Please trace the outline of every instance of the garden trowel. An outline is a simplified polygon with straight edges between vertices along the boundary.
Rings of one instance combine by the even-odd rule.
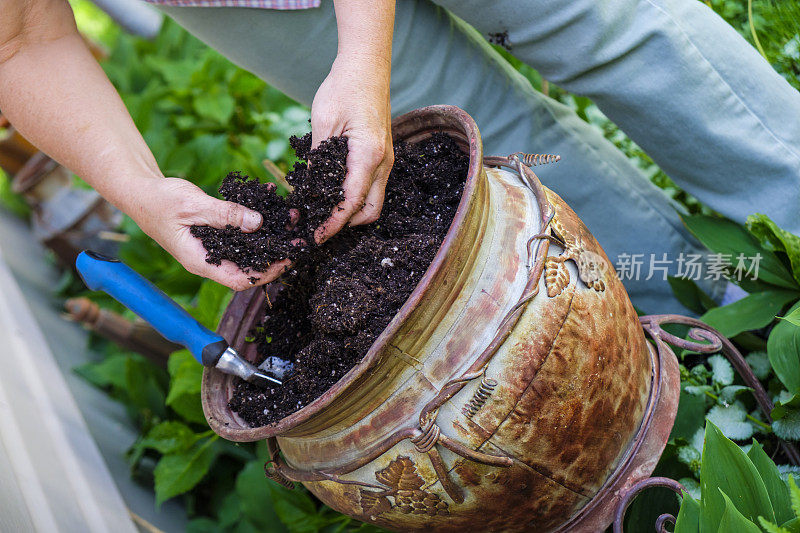
[[[282,385],[283,366],[271,365],[274,369],[272,373],[280,376],[274,377],[245,360],[220,336],[203,326],[163,292],[128,266],[117,260],[92,251],[83,251],[77,256],[76,267],[85,284],[92,290],[104,291],[150,324],[167,339],[186,347],[201,364],[241,378],[249,382],[263,386],[271,384]]]

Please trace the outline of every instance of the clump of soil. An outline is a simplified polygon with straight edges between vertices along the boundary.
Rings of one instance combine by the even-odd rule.
[[[295,259],[295,266],[278,281],[283,287],[268,305],[262,324],[253,333],[262,360],[273,355],[293,362],[295,368],[281,387],[262,388],[241,381],[228,405],[253,427],[272,423],[304,407],[326,391],[364,357],[371,345],[405,302],[435,256],[455,214],[465,182],[469,159],[447,134],[437,134],[416,144],[396,143],[395,162],[387,187],[381,218],[373,224],[346,228],[321,246],[313,244],[312,231],[327,219],[335,205],[343,199],[341,184],[346,173],[347,138],[333,138],[310,151],[310,135],[290,140],[299,157],[311,162],[300,161],[286,177],[295,190],[282,203],[271,187],[230,174],[220,190],[224,197],[256,209],[280,207],[272,213],[263,212],[265,226],[255,234],[241,234],[227,242],[228,230],[200,231],[199,235],[209,253],[209,260],[228,259],[247,269],[260,270],[269,262],[288,256]],[[285,227],[290,208],[299,210],[300,220],[291,231]],[[308,244],[302,247],[287,245],[288,240],[302,237]],[[282,228],[272,232],[268,219]]]
[[[501,32],[491,33],[488,34],[488,42],[500,46],[506,50],[511,52],[512,48],[511,43],[509,39],[509,35],[507,30]]]

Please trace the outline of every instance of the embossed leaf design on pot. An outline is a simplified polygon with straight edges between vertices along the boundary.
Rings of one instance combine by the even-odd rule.
[[[368,517],[375,517],[396,507],[401,512],[407,514],[425,514],[431,516],[449,514],[447,502],[442,501],[439,496],[423,489],[424,481],[417,471],[415,464],[409,457],[399,456],[386,467],[375,474],[376,479],[382,484],[390,488],[382,492],[359,489],[361,512]],[[391,503],[390,497],[394,498],[395,505]]]

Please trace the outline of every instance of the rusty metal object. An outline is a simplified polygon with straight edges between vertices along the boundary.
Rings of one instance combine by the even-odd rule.
[[[451,106],[435,106],[409,113],[393,121],[393,138],[415,142],[439,130],[449,133],[470,156],[468,176],[458,211],[437,255],[407,302],[379,337],[361,362],[322,396],[299,411],[266,427],[250,428],[226,406],[235,385],[233,379],[211,369],[204,372],[202,400],[208,422],[218,434],[233,441],[267,440],[273,455],[266,472],[283,483],[300,482],[335,510],[390,529],[435,531],[488,530],[524,531],[601,530],[613,520],[615,492],[648,476],[665,445],[677,407],[679,380],[676,360],[667,345],[649,346],[634,310],[606,255],[577,216],[557,195],[543,187],[522,156],[483,158],[479,131],[469,115]],[[255,359],[255,349],[244,338],[263,315],[266,297],[258,289],[235,294],[218,331],[247,358]],[[545,271],[548,261],[558,264],[558,290],[551,290]],[[477,397],[480,408],[461,410]]]
[[[648,488],[655,487],[669,488],[679,495],[682,496],[686,489],[678,482],[669,478],[659,477],[654,477],[645,479],[636,483],[623,492],[614,516],[613,533],[623,533],[624,514],[630,504],[637,495]],[[657,533],[670,533],[666,528],[666,524],[668,523],[674,526],[676,522],[676,518],[670,514],[663,514],[658,517],[655,529]]]
[[[141,354],[149,358],[160,366],[165,367],[170,354],[184,348],[167,340],[148,324],[140,319],[129,320],[119,314],[109,310],[100,308],[96,303],[84,297],[67,299],[65,306],[69,319],[79,323],[87,328],[127,349]]]

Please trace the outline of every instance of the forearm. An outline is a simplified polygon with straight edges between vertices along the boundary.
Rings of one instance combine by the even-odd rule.
[[[338,37],[338,50],[337,54],[339,58],[359,59],[369,62],[374,71],[376,78],[388,85],[391,67],[391,57],[395,4],[395,0],[334,0],[337,21]]]
[[[43,151],[79,175],[108,200],[135,218],[139,207],[135,199],[136,184],[142,180],[162,176],[155,161],[117,93],[86,47],[76,29],[70,12],[51,13],[46,16],[57,19],[44,21],[49,33],[40,35],[35,28],[22,34],[0,59],[0,109],[20,133]],[[64,4],[53,9],[70,9]]]

